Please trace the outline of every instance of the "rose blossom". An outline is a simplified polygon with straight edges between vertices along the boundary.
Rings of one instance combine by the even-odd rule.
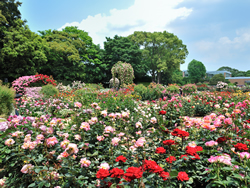
[[[85,122],[82,122],[80,128],[80,129],[84,129],[86,131],[90,130],[90,126],[89,123]]]
[[[126,162],[127,158],[126,160],[126,157],[125,157],[121,155],[117,157],[115,161],[118,162]]]
[[[5,184],[6,179],[2,179],[4,178],[0,179],[0,185],[2,186],[6,185]]]
[[[16,142],[12,139],[10,138],[5,141],[5,145],[10,146],[14,144]]]
[[[54,145],[58,143],[57,138],[55,137],[51,137],[47,139],[46,138],[46,143],[48,147],[54,146]]]
[[[178,180],[183,181],[185,180],[186,181],[190,180],[189,179],[188,174],[185,172],[179,172],[177,178]]]
[[[65,151],[68,151],[69,154],[76,153],[74,154],[78,153],[79,149],[78,149],[76,144],[72,143],[69,143]]]
[[[209,147],[215,146],[218,145],[218,142],[212,140],[205,143],[205,145]]]
[[[154,117],[152,117],[150,121],[152,124],[156,124],[157,123],[157,119]]]
[[[105,162],[106,163],[101,163],[101,165],[97,168],[102,169],[109,170],[110,168],[109,164]]]
[[[104,136],[97,136],[97,140],[99,141],[103,141],[104,140]]]
[[[26,174],[27,173],[31,172],[31,170],[35,167],[31,164],[27,164],[23,166],[21,170],[21,172]]]
[[[86,159],[87,158],[82,158],[80,161],[81,167],[85,166],[83,167],[89,167],[91,163],[91,161]]]
[[[74,104],[74,108],[75,107],[81,108],[82,106],[83,105],[79,102],[75,102]]]
[[[241,159],[249,159],[250,157],[250,153],[246,152],[241,152],[239,155]]]
[[[115,137],[112,139],[112,145],[117,146],[118,146],[120,139],[121,138]]]

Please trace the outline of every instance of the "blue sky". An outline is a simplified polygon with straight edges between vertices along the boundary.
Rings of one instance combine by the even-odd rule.
[[[250,70],[250,1],[246,0],[149,0],[48,0],[39,1],[37,0],[19,0],[23,4],[19,9],[22,15],[22,19],[26,19],[31,30],[35,32],[39,30],[55,29],[59,30],[66,26],[75,26],[89,33],[95,44],[100,44],[103,48],[103,42],[106,41],[105,37],[109,37],[113,38],[116,34],[120,36],[127,36],[131,34],[135,31],[146,31],[150,32],[159,31],[161,32],[165,30],[178,36],[188,48],[189,54],[186,60],[185,64],[181,65],[181,70],[186,70],[189,62],[194,59],[202,62],[208,71],[216,70],[222,66],[228,66],[243,71]]]

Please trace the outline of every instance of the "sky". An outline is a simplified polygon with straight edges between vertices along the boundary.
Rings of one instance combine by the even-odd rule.
[[[127,36],[134,33],[134,31],[160,32],[165,31],[172,33],[182,40],[189,52],[184,64],[179,68],[182,70],[187,70],[188,64],[194,59],[202,62],[208,71],[213,71],[223,66],[227,66],[233,68],[243,71],[250,70],[250,0],[149,0],[53,0],[18,0],[23,3],[19,8],[23,20],[27,19],[27,24],[32,31],[36,32],[50,29],[55,30],[60,30],[67,26],[76,26],[80,29],[86,31],[93,40],[94,44],[99,44],[103,48],[107,37],[113,38],[115,35],[122,36]]]

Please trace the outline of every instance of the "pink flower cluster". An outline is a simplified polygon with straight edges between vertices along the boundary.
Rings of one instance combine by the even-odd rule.
[[[217,156],[213,157],[215,156],[209,156],[211,157],[207,160],[211,163],[220,163],[228,165],[232,165],[231,160],[231,159],[230,155],[226,154],[222,154],[221,156]]]

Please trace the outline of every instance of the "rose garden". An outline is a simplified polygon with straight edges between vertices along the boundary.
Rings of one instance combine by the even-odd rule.
[[[1,182],[2,187],[127,187],[249,187],[250,179],[250,155],[249,151],[250,121],[250,97],[249,92],[242,92],[242,88],[223,88],[218,91],[212,89],[198,92],[196,84],[188,84],[183,87],[183,95],[178,94],[179,89],[177,85],[163,86],[159,84],[152,83],[148,86],[129,84],[125,85],[119,90],[105,89],[100,85],[75,82],[67,86],[56,84],[54,80],[45,75],[23,76],[12,83],[17,93],[24,95],[16,101],[16,107],[19,115],[6,116],[7,121],[0,122],[1,147],[0,148]],[[44,87],[30,87],[39,85]],[[15,91],[11,89],[12,96]]]

